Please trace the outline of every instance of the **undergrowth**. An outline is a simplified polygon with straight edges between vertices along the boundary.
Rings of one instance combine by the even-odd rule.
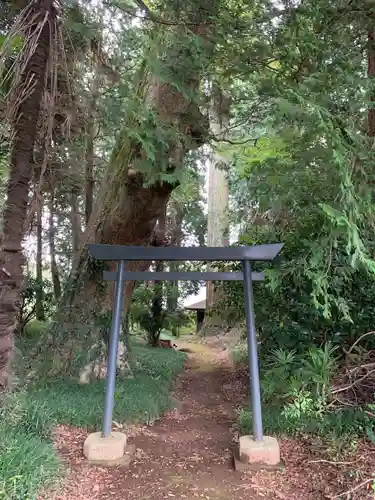
[[[54,380],[40,379],[27,387],[4,397],[0,406],[0,500],[37,500],[39,492],[56,482],[63,472],[63,467],[52,445],[51,433],[54,426],[59,423],[83,427],[89,430],[100,429],[103,413],[105,381],[97,381],[87,385],[79,385],[68,379],[60,378]],[[133,423],[148,423],[160,417],[172,404],[170,393],[172,384],[183,367],[186,354],[168,349],[150,348],[137,344],[133,346],[132,357],[137,362],[133,370],[134,379],[127,379],[118,377],[116,382],[115,405],[113,418],[116,422]]]
[[[299,353],[282,349],[278,349],[263,357],[261,364],[261,384],[263,404],[263,420],[265,434],[276,435],[300,436],[306,434],[324,439],[327,450],[333,453],[340,453],[344,447],[348,448],[348,443],[354,444],[359,437],[364,437],[372,427],[372,423],[366,408],[356,407],[337,407],[332,402],[331,388],[339,367],[336,350],[331,344],[327,343],[322,348],[312,347]],[[241,434],[251,434],[252,426],[252,418],[250,409],[243,408],[238,411],[238,427]],[[247,350],[245,345],[240,345],[232,349],[232,357],[237,367],[245,367],[247,363]]]

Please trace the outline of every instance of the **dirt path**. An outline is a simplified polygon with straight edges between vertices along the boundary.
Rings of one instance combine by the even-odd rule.
[[[220,356],[220,351],[211,349],[203,344],[190,344],[189,348],[195,351],[189,355],[186,369],[179,381],[175,396],[178,402],[178,409],[171,411],[152,427],[138,427],[130,431],[129,442],[134,443],[137,449],[136,457],[129,469],[120,468],[110,469],[93,468],[86,465],[82,456],[82,448],[85,435],[82,431],[60,428],[57,437],[58,442],[64,442],[64,447],[60,446],[60,451],[70,463],[71,472],[63,493],[54,498],[61,500],[93,499],[100,500],[163,500],[170,498],[193,500],[197,498],[223,500],[261,499],[250,488],[251,481],[234,472],[231,463],[230,447],[232,443],[231,428],[235,420],[235,405],[239,403],[235,388],[233,374],[225,358]]]
[[[232,467],[230,449],[234,435],[231,429],[235,419],[235,407],[248,402],[248,387],[247,376],[242,377],[232,371],[225,354],[219,344],[209,345],[194,343],[185,346],[194,351],[190,354],[186,369],[180,378],[175,394],[179,409],[171,411],[153,426],[137,426],[125,430],[130,442],[137,447],[136,456],[129,469],[123,468],[106,469],[88,466],[82,454],[83,444],[87,434],[84,430],[59,426],[56,432],[55,442],[60,453],[66,460],[70,469],[62,491],[56,495],[48,494],[42,500],[166,500],[170,498],[192,500],[199,498],[209,500],[326,500],[332,498],[343,498],[339,493],[358,487],[364,479],[372,477],[375,465],[375,448],[364,441],[359,443],[356,455],[336,463],[321,449],[316,449],[316,440],[286,438],[280,439],[281,452],[286,464],[285,470],[277,472],[267,471],[243,474],[235,473]],[[354,494],[353,499],[363,500],[375,497],[368,489],[362,487]]]

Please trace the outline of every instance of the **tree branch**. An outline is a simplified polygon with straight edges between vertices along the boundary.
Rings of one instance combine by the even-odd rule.
[[[219,138],[215,136],[212,136],[211,139],[216,142],[223,142],[227,143],[231,145],[241,145],[246,144],[252,141],[255,143],[253,144],[255,147],[260,138],[248,139],[241,141],[235,141],[228,139]]]
[[[331,499],[329,500],[334,500],[344,496],[347,496],[361,488],[370,482],[375,480],[372,478],[368,478],[368,479],[364,481],[358,485],[350,489],[335,496],[328,497]]]
[[[134,0],[140,9],[146,13],[146,16],[138,15],[134,12],[131,11],[125,7],[121,5],[121,1],[114,1],[113,4],[119,9],[123,12],[134,17],[141,19],[145,21],[150,21],[159,24],[170,26],[196,26],[198,23],[184,22],[178,22],[168,21],[160,18],[146,6],[142,0]]]

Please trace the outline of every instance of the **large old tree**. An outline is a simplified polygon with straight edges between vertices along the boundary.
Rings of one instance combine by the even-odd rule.
[[[7,190],[7,196],[3,216],[3,226],[2,245],[0,253],[0,385],[5,386],[8,382],[8,366],[13,348],[13,333],[15,328],[17,312],[21,292],[24,261],[22,251],[22,245],[25,232],[30,183],[33,175],[33,157],[43,96],[45,91],[51,43],[55,31],[57,12],[54,0],[32,0],[21,13],[13,29],[15,35],[22,34],[24,45],[13,68],[13,74],[6,77],[11,80],[11,91],[7,97],[12,126],[12,148],[10,158],[10,171]]]
[[[60,334],[63,345],[74,324],[89,324],[92,331],[97,317],[101,318],[110,310],[111,296],[102,281],[103,267],[90,261],[84,244],[90,242],[126,245],[139,245],[150,244],[156,222],[164,212],[172,190],[177,186],[186,153],[198,148],[209,139],[209,120],[202,110],[201,87],[209,70],[215,46],[215,32],[220,6],[219,0],[191,0],[182,7],[180,3],[173,0],[163,7],[163,13],[155,14],[147,13],[156,21],[150,37],[151,43],[138,76],[137,92],[129,108],[126,125],[119,137],[83,239],[81,252],[77,259],[60,308],[61,317],[70,321],[65,323],[66,329],[59,327],[55,329],[55,343]]]

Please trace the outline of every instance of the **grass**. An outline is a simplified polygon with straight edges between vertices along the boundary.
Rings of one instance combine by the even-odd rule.
[[[233,346],[231,346],[230,351],[230,355],[233,362],[236,368],[240,368],[247,367],[248,363],[248,349],[247,345],[244,341],[243,343],[237,344]]]
[[[3,400],[0,407],[0,500],[34,500],[42,489],[49,486],[58,480],[63,470],[61,463],[52,446],[51,431],[54,425],[59,423],[83,427],[89,430],[100,429],[103,413],[105,382],[99,381],[86,385],[79,385],[70,380],[61,378],[54,380],[39,380],[23,392],[14,393]],[[158,418],[172,406],[171,387],[178,374],[182,371],[186,354],[172,350],[151,348],[136,344],[133,348],[133,355],[138,364],[133,371],[134,379],[118,378],[116,383],[114,421],[128,423],[147,423]]]
[[[354,442],[361,438],[366,434],[366,430],[370,424],[370,420],[366,412],[360,408],[347,408],[335,409],[331,411],[327,409],[319,413],[309,412],[296,412],[286,411],[288,407],[284,405],[268,403],[266,401],[263,405],[263,425],[265,434],[279,436],[286,436],[299,437],[303,435],[308,435],[317,437],[321,439],[335,451],[340,451],[343,446],[347,446],[349,442]],[[238,416],[237,425],[241,435],[252,434],[252,418],[251,411],[247,408],[243,408],[238,411]]]
[[[368,418],[365,412],[349,408],[326,413],[320,418],[313,417],[289,418],[282,412],[282,408],[275,406],[263,405],[263,426],[265,435],[269,435],[279,437],[294,437],[296,438],[309,436],[314,442],[319,442],[327,455],[336,460],[344,457],[354,451],[360,439],[363,439],[368,425]],[[238,411],[237,427],[241,435],[247,435],[252,434],[252,418],[251,413],[248,408],[243,408]]]
[[[0,415],[0,500],[34,500],[42,488],[50,486],[57,481],[63,470],[61,463],[52,446],[51,437],[52,424],[51,419],[51,413],[47,406],[42,405],[30,400],[25,392],[9,395],[2,400]]]
[[[136,345],[133,349],[133,355],[137,362],[137,368],[133,369],[134,379],[118,378],[116,382],[114,414],[114,421],[132,423],[153,421],[171,407],[170,389],[173,382],[183,367],[185,359],[185,354],[173,350],[152,348]],[[58,379],[54,381],[48,380],[40,381],[28,391],[30,398],[35,402],[48,404],[53,414],[54,421],[75,426],[85,427],[91,430],[100,428],[103,415],[105,381],[97,381],[87,385],[79,385],[70,380]]]

